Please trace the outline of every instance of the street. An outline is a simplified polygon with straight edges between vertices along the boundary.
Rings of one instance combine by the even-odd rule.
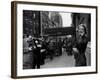
[[[65,52],[62,48],[62,55],[60,56],[56,56],[52,59],[54,60],[50,60],[50,58],[46,58],[45,60],[45,64],[41,65],[40,68],[56,68],[69,67],[74,67],[75,65],[75,60],[73,55],[68,56],[67,53],[68,52]],[[32,62],[33,61],[32,58],[33,60],[32,53],[27,53],[29,54],[24,54],[24,58],[23,56],[24,60],[23,59],[24,63],[24,67],[22,68],[27,69],[31,69],[33,65]],[[90,44],[88,44],[87,47],[85,55],[86,55],[87,62],[87,66],[91,66],[91,57],[90,48]]]
[[[60,56],[54,57],[54,59],[53,60],[47,59],[45,60],[45,64],[43,66],[42,64],[40,68],[51,68],[64,67],[74,67],[75,63],[74,56],[72,55],[73,56],[68,56],[66,52],[65,53],[63,49],[63,54]]]

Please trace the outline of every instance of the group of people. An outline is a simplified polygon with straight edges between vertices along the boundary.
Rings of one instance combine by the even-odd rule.
[[[24,35],[24,38],[23,41],[24,39],[23,44],[23,49],[24,55],[26,52],[26,54],[30,52],[31,52],[33,57],[33,62],[32,60],[33,67],[31,68],[40,68],[40,65],[43,65],[45,63],[45,59],[48,58],[50,58],[50,60],[53,60],[55,53],[55,48],[59,48],[57,49],[61,52],[60,53],[62,53],[61,49],[61,45],[59,45],[60,43],[59,44],[60,40],[59,38],[59,41],[56,45],[55,47],[55,43],[52,39],[46,40],[43,38],[36,38],[29,35]],[[60,55],[62,54],[58,54]],[[59,47],[56,47],[57,46]]]
[[[56,44],[52,39],[50,40],[46,40],[43,38],[35,38],[31,36],[24,35],[24,40],[23,38],[24,46],[23,44],[24,48],[24,53],[28,53],[26,52],[31,51],[33,54],[33,62],[32,60],[33,67],[32,67],[33,69],[38,68],[40,68],[40,64],[41,65],[45,64],[45,60],[49,55],[50,60],[53,60],[54,56],[57,52],[57,55],[62,55],[62,48],[66,48],[66,53],[68,53],[68,55],[72,55],[73,53],[75,60],[75,66],[85,66],[87,65],[86,60],[85,52],[88,41],[87,38],[86,28],[85,25],[82,24],[78,26],[78,32],[79,36],[78,39],[72,38],[70,39],[72,40],[66,41],[68,40],[66,37],[66,39],[62,41],[61,38],[58,38],[56,42]],[[64,46],[67,45],[67,47]]]

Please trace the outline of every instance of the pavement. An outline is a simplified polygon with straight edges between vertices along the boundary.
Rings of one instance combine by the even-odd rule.
[[[54,57],[54,59],[53,60],[47,59],[45,60],[45,64],[43,66],[42,64],[40,68],[57,68],[61,67],[59,68],[64,67],[74,67],[75,66],[75,62],[73,54],[72,56],[68,56],[66,52],[63,51],[63,54],[60,56]]]

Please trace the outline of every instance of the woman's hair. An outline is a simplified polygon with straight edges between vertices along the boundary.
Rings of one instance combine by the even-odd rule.
[[[84,29],[84,35],[82,37],[83,39],[87,39],[87,30],[85,24],[81,24],[77,26],[77,31],[79,31],[79,27],[82,26]],[[79,40],[80,36],[79,34],[80,33],[76,34],[76,40],[79,41],[80,39]]]
[[[87,32],[85,24],[81,24],[78,26],[78,30],[81,25],[84,29],[85,34],[87,34]]]

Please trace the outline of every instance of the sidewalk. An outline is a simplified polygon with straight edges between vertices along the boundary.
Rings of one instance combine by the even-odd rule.
[[[48,59],[49,60],[45,60],[45,64],[40,66],[42,67],[40,68],[52,68],[65,67],[74,67],[75,63],[74,60],[74,56],[68,56],[66,52],[65,54],[64,50],[62,56],[56,57],[52,60],[52,61]]]

